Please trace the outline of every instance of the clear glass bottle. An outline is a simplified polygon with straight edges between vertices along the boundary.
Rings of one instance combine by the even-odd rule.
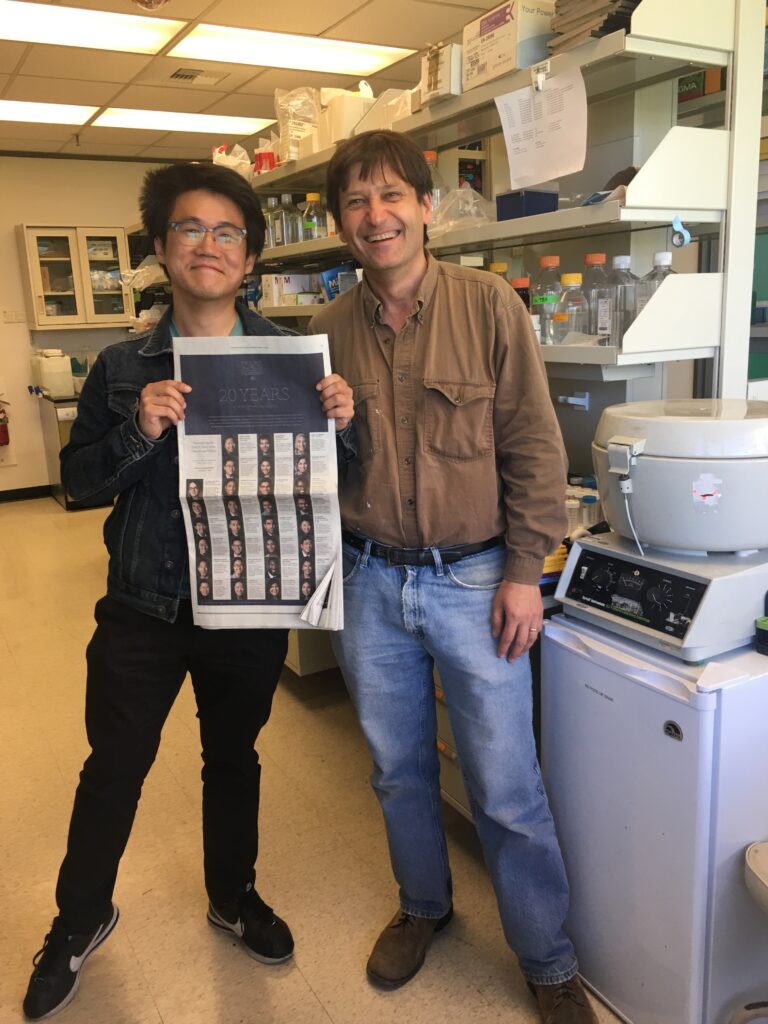
[[[636,289],[638,278],[630,271],[630,257],[626,255],[612,257],[612,272],[609,278],[616,291],[615,300],[615,307],[610,340],[611,344],[620,347],[625,332],[634,319],[636,306]]]
[[[655,252],[653,268],[636,284],[636,316],[639,314],[666,277],[676,272],[671,268],[672,258],[672,253],[668,251]]]
[[[561,295],[553,315],[553,340],[556,345],[562,343],[569,332],[588,333],[589,317],[589,306],[582,290],[582,275],[578,273],[563,274],[560,279],[562,288]]]
[[[295,243],[302,240],[303,234],[299,228],[301,216],[293,201],[291,193],[281,194],[280,204],[275,214],[273,224],[276,246]]]
[[[530,311],[530,277],[510,278],[510,284],[520,297],[526,308]]]
[[[327,226],[325,210],[321,202],[319,193],[312,192],[306,194],[306,206],[303,213],[303,240],[305,241],[327,237]]]
[[[265,248],[271,248],[276,245],[275,236],[275,219],[278,214],[279,202],[277,197],[272,196],[267,198],[267,208],[264,212],[266,225],[265,244]]]
[[[560,276],[559,272],[560,262],[559,256],[550,255],[541,257],[539,261],[540,272],[531,289],[531,314],[539,316],[540,338],[542,344],[553,344],[553,314],[561,295]]]
[[[565,507],[567,519],[567,533],[569,537],[581,524],[581,501],[576,497],[570,497],[565,499]]]
[[[447,185],[439,170],[437,160],[437,152],[433,150],[428,150],[423,152],[424,157],[428,165],[432,179],[432,202],[433,214],[437,209],[441,201],[445,196],[449,190]]]

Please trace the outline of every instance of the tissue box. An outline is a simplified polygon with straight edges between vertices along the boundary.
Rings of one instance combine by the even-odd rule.
[[[500,76],[548,58],[547,41],[554,36],[550,25],[554,12],[554,0],[512,0],[499,6],[466,25],[463,31],[462,88],[466,91]]]
[[[556,211],[558,207],[558,194],[554,192],[527,189],[500,194],[496,198],[497,220],[502,221],[531,215]]]
[[[462,47],[458,44],[452,43],[431,50],[421,58],[421,72],[420,87],[422,104],[426,105],[461,93]]]

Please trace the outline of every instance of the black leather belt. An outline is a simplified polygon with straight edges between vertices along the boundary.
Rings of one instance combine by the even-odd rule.
[[[409,565],[426,566],[435,564],[432,548],[409,548],[403,549],[371,542],[370,554],[386,560],[389,565]],[[478,543],[437,548],[442,564],[451,564],[465,557],[501,546],[503,537],[496,537]],[[367,540],[346,530],[342,530],[342,539],[355,548],[362,551],[366,548]]]

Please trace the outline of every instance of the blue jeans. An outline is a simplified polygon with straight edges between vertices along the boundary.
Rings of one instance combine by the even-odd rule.
[[[472,555],[450,565],[429,567],[391,566],[384,560],[344,544],[345,629],[333,635],[333,644],[373,759],[372,783],[384,815],[394,876],[399,884],[402,910],[417,917],[439,918],[451,905],[451,883],[440,793],[433,669],[437,664],[473,814],[496,895],[505,936],[529,981],[553,985],[569,979],[578,971],[574,948],[562,929],[568,906],[568,885],[553,822],[539,772],[533,733],[530,665],[527,656],[510,663],[497,657],[490,624],[492,602],[501,577],[506,554],[503,547]]]

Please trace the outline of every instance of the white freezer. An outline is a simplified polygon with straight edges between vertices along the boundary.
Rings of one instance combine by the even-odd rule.
[[[749,649],[712,659],[705,665],[691,666],[562,615],[545,624],[542,651],[542,766],[571,884],[571,910],[567,927],[576,945],[582,976],[602,1000],[630,1024],[727,1024],[734,1012],[748,1002],[768,999],[768,918],[747,893],[743,869],[745,848],[753,841],[768,839],[768,659]]]

